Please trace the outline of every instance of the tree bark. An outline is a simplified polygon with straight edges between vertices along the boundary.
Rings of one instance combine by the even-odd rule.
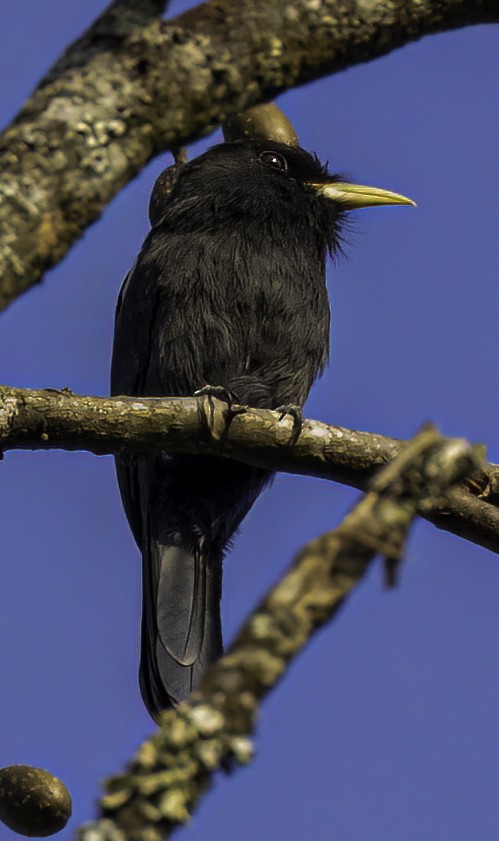
[[[226,403],[209,397],[187,398],[83,397],[70,392],[47,389],[41,391],[0,387],[0,452],[15,449],[45,449],[86,450],[95,454],[120,453],[132,458],[140,453],[159,451],[215,454],[274,470],[324,478],[364,490],[375,472],[399,455],[406,442],[371,433],[355,431],[305,419],[298,441],[290,447],[293,430],[293,420],[270,410],[247,408],[243,413],[228,417]],[[421,502],[419,514],[441,528],[499,554],[498,466],[490,464],[481,468],[466,486],[455,488],[442,499],[432,499]]]

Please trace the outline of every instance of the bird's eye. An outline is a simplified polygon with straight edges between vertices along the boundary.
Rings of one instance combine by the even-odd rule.
[[[286,158],[282,154],[271,151],[263,151],[259,157],[260,161],[266,165],[285,172],[288,168],[288,164]]]

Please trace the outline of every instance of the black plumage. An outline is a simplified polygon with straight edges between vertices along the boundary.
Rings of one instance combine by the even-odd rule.
[[[342,188],[342,184],[306,151],[279,143],[252,140],[220,144],[177,170],[173,188],[168,177],[159,177],[151,202],[152,228],[122,288],[117,307],[112,372],[112,394],[143,395],[190,395],[207,384],[225,387],[238,401],[256,407],[275,408],[287,403],[302,406],[316,377],[323,371],[328,357],[330,317],[325,279],[326,254],[338,250],[345,204],[331,199],[324,187]],[[204,669],[222,653],[220,603],[223,554],[234,533],[269,479],[269,472],[229,460],[167,453],[128,461],[116,458],[119,483],[126,513],[143,558],[143,613],[140,682],[144,702],[153,716],[197,687]]]

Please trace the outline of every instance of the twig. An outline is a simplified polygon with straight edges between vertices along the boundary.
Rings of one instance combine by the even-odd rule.
[[[479,468],[478,452],[461,439],[443,439],[434,428],[426,428],[407,445],[397,459],[379,474],[370,491],[337,528],[306,545],[297,556],[287,573],[249,618],[227,654],[209,670],[202,681],[201,690],[173,711],[162,713],[159,732],[143,744],[125,772],[109,779],[106,784],[107,794],[100,803],[104,819],[79,829],[79,841],[102,841],[113,838],[112,832],[121,832],[120,841],[161,841],[189,819],[200,798],[209,787],[214,771],[248,762],[252,755],[251,737],[259,704],[280,679],[289,663],[306,644],[316,630],[334,617],[377,553],[393,558],[401,556],[411,523],[425,499],[445,495],[450,486]]]
[[[403,441],[372,433],[355,431],[305,419],[297,444],[289,447],[292,420],[269,410],[250,409],[234,417],[227,432],[225,402],[206,398],[110,398],[79,396],[67,390],[46,389],[41,391],[0,387],[0,452],[15,449],[44,449],[86,450],[96,454],[123,453],[130,456],[164,449],[172,453],[185,452],[225,456],[274,470],[323,478],[363,489],[376,470],[394,459],[404,445]],[[422,506],[421,515],[441,528],[499,553],[499,511],[494,483],[499,467],[488,464],[464,487],[455,489],[442,500],[434,500]]]

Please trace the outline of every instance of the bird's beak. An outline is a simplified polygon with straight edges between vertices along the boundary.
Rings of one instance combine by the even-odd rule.
[[[339,204],[346,210],[385,205],[406,205],[417,206],[414,201],[402,195],[379,188],[347,183],[339,181],[307,184],[319,194]]]

